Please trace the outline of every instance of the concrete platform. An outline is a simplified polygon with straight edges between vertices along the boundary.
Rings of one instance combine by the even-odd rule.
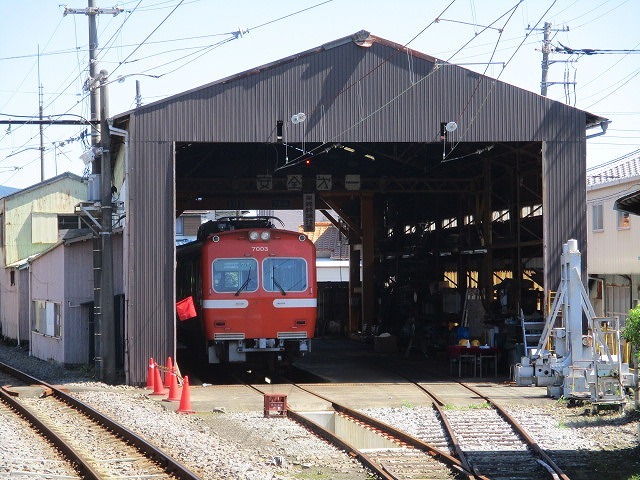
[[[482,403],[481,399],[459,385],[458,380],[468,383],[497,401],[508,403],[544,404],[555,401],[546,396],[546,389],[542,387],[518,387],[513,385],[506,376],[452,378],[449,374],[449,363],[447,359],[430,359],[418,354],[406,356],[401,353],[381,353],[374,351],[373,344],[343,339],[317,339],[313,341],[312,352],[297,361],[296,366],[326,380],[326,383],[303,384],[303,388],[353,408],[417,406],[425,406],[431,403],[430,398],[411,382],[416,382],[433,391],[446,404],[461,407]],[[192,409],[200,413],[222,411],[264,411],[264,399],[262,395],[249,387],[237,385],[190,386],[190,401]],[[299,411],[321,411],[331,409],[330,404],[291,384],[270,384],[262,383],[254,386],[264,393],[286,395],[289,407]],[[152,396],[169,409],[178,409],[179,402],[165,402],[161,396]]]

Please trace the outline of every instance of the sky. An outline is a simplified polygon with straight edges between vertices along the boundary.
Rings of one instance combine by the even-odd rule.
[[[606,134],[587,140],[587,167],[592,169],[625,156],[640,154],[640,0],[627,0],[251,0],[133,0],[114,3],[96,0],[95,5],[103,9],[124,8],[117,16],[105,12],[97,16],[98,45],[97,70],[108,70],[110,115],[126,112],[136,106],[136,80],[140,87],[140,101],[145,104],[308,50],[361,30],[539,94],[540,90],[544,22],[551,22],[551,51],[548,78],[548,97],[611,120]],[[88,16],[66,12],[59,0],[12,0],[4,2],[0,22],[0,120],[16,122],[0,126],[0,185],[22,189],[41,181],[67,171],[81,175],[88,170],[80,156],[87,148],[86,127],[47,125],[41,130],[45,161],[41,161],[39,126],[23,123],[38,118],[40,101],[44,118],[75,119],[91,117],[87,90],[89,50]],[[66,6],[83,11],[88,5],[87,0],[76,0]],[[568,54],[564,46],[580,53]]]

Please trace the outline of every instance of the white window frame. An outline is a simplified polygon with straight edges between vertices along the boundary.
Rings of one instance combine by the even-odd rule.
[[[62,334],[61,303],[39,300],[33,300],[33,331],[47,336],[60,338]]]
[[[617,213],[617,226],[618,230],[629,230],[630,228],[630,216],[629,212],[622,211],[618,210]]]
[[[592,205],[592,231],[596,232],[600,232],[604,231],[604,220],[603,215],[604,209],[602,203],[596,203]],[[598,220],[597,215],[600,215]]]

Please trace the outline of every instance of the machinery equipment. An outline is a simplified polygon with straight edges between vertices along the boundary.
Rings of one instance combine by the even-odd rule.
[[[596,317],[581,279],[581,256],[575,239],[563,244],[561,281],[536,349],[530,348],[514,368],[514,381],[521,386],[534,385],[547,387],[548,395],[555,398],[563,397],[571,402],[587,400],[591,402],[595,410],[604,405],[609,405],[622,409],[626,401],[625,389],[634,385],[634,375],[629,370],[629,365],[621,360],[619,320],[615,317]]]

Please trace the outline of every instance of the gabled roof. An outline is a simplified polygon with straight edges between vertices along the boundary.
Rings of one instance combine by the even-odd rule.
[[[65,172],[58,175],[20,190],[15,191],[1,198],[9,199],[32,191],[37,190],[43,186],[52,184],[60,181],[66,179],[71,179],[79,181],[77,182],[82,182],[82,177],[70,172]]]
[[[328,258],[336,260],[349,259],[349,248],[347,239],[339,231],[334,225],[329,222],[316,222],[314,231],[306,233],[310,240],[315,244],[318,258]],[[302,233],[302,228],[299,229]]]
[[[396,51],[396,53],[381,61],[371,72],[384,64],[392,61],[397,54],[416,59],[424,60],[437,66],[452,65],[456,68],[469,71],[463,67],[454,65],[430,55],[416,51],[398,43],[376,36],[365,30],[361,30],[350,35],[326,43],[317,47],[267,63],[179,93],[172,95],[162,99],[122,113],[114,116],[115,119],[119,119],[126,122],[127,117],[132,113],[155,108],[179,99],[190,97],[215,86],[219,86],[264,73],[287,64],[293,63],[324,52],[331,51],[350,43],[363,47],[369,47],[375,44],[384,46]],[[608,119],[585,111],[587,129],[597,127],[608,122]],[[473,73],[480,77],[485,77],[492,82],[495,80],[490,77]],[[345,90],[351,89],[348,85]],[[534,92],[526,92],[536,95]],[[413,72],[418,76],[418,72]],[[516,87],[520,90],[526,90]]]
[[[587,186],[603,185],[617,183],[635,178],[640,178],[640,154],[630,158],[623,158],[616,162],[602,167],[596,167],[587,171]]]
[[[4,186],[0,186],[0,198],[4,197],[15,192],[20,189]]]

